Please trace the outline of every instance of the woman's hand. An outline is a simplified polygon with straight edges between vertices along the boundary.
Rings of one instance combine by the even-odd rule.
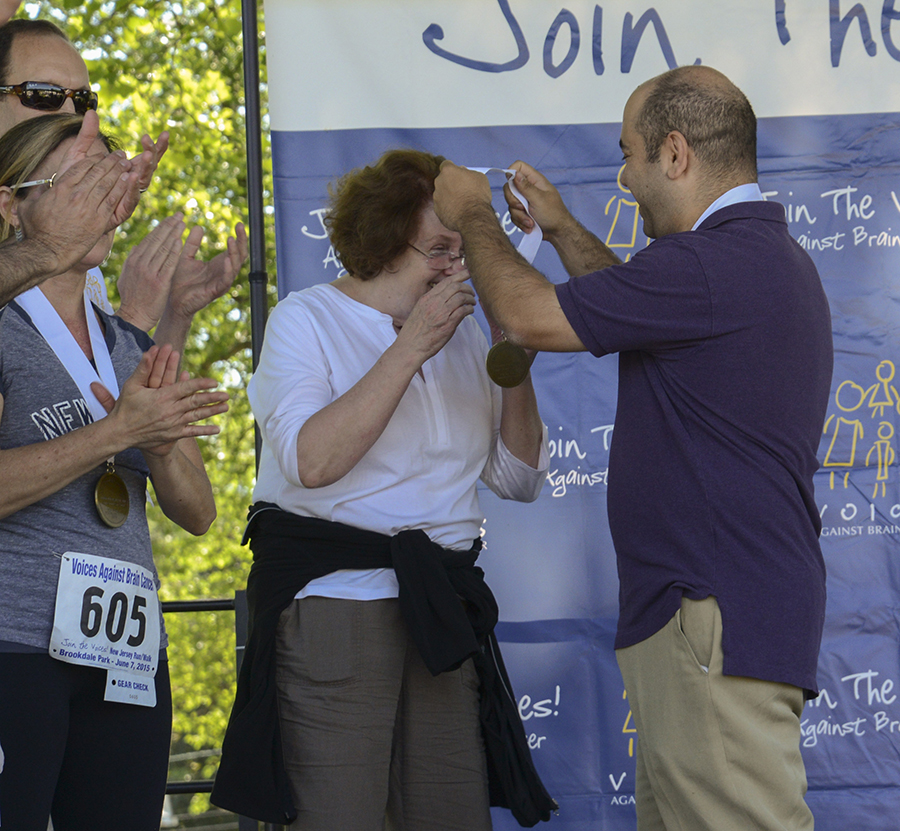
[[[0,449],[0,476],[7,484],[0,492],[0,518],[7,516],[58,491],[79,477],[94,470],[111,457],[131,446],[149,451],[147,461],[156,486],[157,471],[176,470],[156,492],[166,514],[194,533],[202,533],[215,515],[214,502],[195,442],[185,442],[172,451],[164,446],[181,439],[219,433],[218,426],[198,423],[227,410],[227,393],[211,390],[217,383],[212,379],[176,379],[178,356],[169,349],[153,346],[143,357],[135,372],[125,383],[117,400],[98,383],[91,384],[92,389],[110,415],[52,439],[9,449]],[[0,395],[0,416],[5,401]],[[177,501],[176,508],[166,508]]]
[[[218,382],[209,378],[191,379],[186,371],[178,375],[179,355],[167,345],[162,347],[154,346],[145,353],[134,373],[125,383],[117,400],[96,381],[90,387],[126,436],[126,447],[135,447],[151,454],[162,456],[172,452],[177,440],[218,434],[220,428],[216,425],[198,423],[228,411],[228,393],[215,390]]]
[[[178,373],[180,354],[167,345],[162,347],[153,346],[144,355],[136,370],[124,385],[118,400],[97,382],[92,384],[92,390],[109,413],[108,419],[122,419],[133,439],[129,445],[143,450],[160,506],[167,517],[192,534],[204,534],[216,516],[214,497],[196,441],[192,437],[217,434],[218,426],[196,423],[228,410],[227,393],[220,391],[203,392],[217,383],[212,379],[190,379],[187,372]]]
[[[182,212],[178,212],[162,220],[128,254],[116,284],[120,299],[120,305],[116,314],[146,332],[150,332],[157,324],[163,312],[178,261],[184,247],[182,236],[185,225]]]
[[[308,488],[324,487],[338,481],[354,467],[383,433],[410,383],[425,361],[439,351],[450,339],[461,321],[475,310],[474,290],[465,282],[469,272],[462,270],[444,278],[417,301],[400,329],[397,338],[372,367],[351,389],[307,419],[299,431],[296,447],[298,483]]]
[[[398,336],[398,344],[409,345],[423,356],[420,365],[441,350],[450,339],[463,319],[474,312],[476,302],[474,290],[467,282],[470,273],[464,269],[443,279],[418,300],[409,316],[403,325]]]

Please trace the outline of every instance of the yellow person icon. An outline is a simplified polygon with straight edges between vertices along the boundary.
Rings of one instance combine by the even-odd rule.
[[[872,410],[872,418],[883,418],[885,408],[896,409],[900,414],[900,395],[891,383],[895,375],[895,365],[889,360],[884,360],[877,366],[875,374],[879,382],[870,388],[872,393],[868,405]]]
[[[894,428],[891,423],[883,421],[879,423],[878,434],[878,440],[873,445],[866,457],[866,465],[868,466],[873,452],[877,452],[877,466],[876,482],[873,492],[873,499],[878,495],[879,484],[882,496],[886,496],[886,484],[891,466],[894,462],[896,455],[890,441],[894,435]]]
[[[847,488],[850,471],[854,464],[857,445],[857,441],[863,437],[864,432],[861,420],[832,415],[827,418],[822,432],[827,435],[831,430],[831,440],[823,462],[823,468],[831,468],[830,477],[830,489],[834,490],[836,468],[847,468],[843,478],[843,486]],[[851,413],[857,411],[862,405],[868,391],[852,381],[846,380],[840,384],[835,393],[835,404],[842,413]],[[844,458],[840,458],[840,449],[849,442],[849,452]]]
[[[637,734],[637,729],[632,724],[632,711],[630,708],[623,724],[622,733],[625,734]],[[629,757],[634,757],[634,737],[633,735],[629,737],[628,748],[628,753]],[[623,699],[627,699],[627,691],[623,689]]]
[[[605,243],[609,248],[629,248],[633,250],[625,256],[625,262],[629,259],[636,246],[639,215],[639,209],[637,201],[615,194],[606,204],[604,214],[608,217],[615,202],[615,207],[609,231]],[[624,164],[617,174],[617,184],[621,192],[631,197],[631,192],[622,184],[621,175]]]

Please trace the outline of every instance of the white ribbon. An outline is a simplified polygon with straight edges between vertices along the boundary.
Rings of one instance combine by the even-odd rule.
[[[106,343],[94,310],[86,296],[84,303],[92,351],[96,368],[92,365],[60,316],[38,287],[34,287],[16,298],[16,302],[26,311],[37,329],[54,352],[79,389],[96,422],[108,415],[106,410],[91,390],[90,383],[98,380],[116,399],[119,395],[119,388]]]
[[[518,253],[526,259],[529,264],[533,262],[543,238],[541,228],[535,220],[534,226],[530,232],[524,234],[517,248]],[[495,172],[503,173],[506,177],[512,193],[523,205],[526,212],[533,220],[529,211],[529,202],[516,187],[514,181],[516,171],[511,169],[495,168],[481,168],[471,167],[470,170],[487,175],[488,173]]]

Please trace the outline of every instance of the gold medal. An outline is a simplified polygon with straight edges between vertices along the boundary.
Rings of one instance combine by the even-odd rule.
[[[486,358],[486,369],[489,376],[498,386],[508,388],[517,386],[525,380],[534,358],[529,356],[523,348],[513,344],[504,338],[491,347]]]
[[[115,471],[114,465],[111,461],[107,463],[107,472],[102,475],[96,484],[94,497],[96,509],[102,522],[112,528],[119,528],[126,520],[129,513],[129,496],[127,487],[122,479]]]

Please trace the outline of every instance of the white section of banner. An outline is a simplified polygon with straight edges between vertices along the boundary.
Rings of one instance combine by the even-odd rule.
[[[900,111],[900,0],[831,0],[732,0],[714,3],[679,0],[565,0],[335,0],[265,0],[271,128],[286,131],[395,127],[449,127],[619,122],[626,98],[638,84],[674,66],[699,62],[720,69],[746,92],[759,116],[826,115]]]

